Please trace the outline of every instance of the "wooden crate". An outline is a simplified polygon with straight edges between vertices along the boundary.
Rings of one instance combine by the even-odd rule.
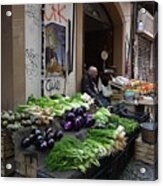
[[[136,139],[135,144],[135,158],[136,160],[140,160],[146,163],[154,165],[152,164],[155,164],[158,158],[157,159],[158,153],[158,148],[157,144],[152,145],[144,142],[143,140],[142,142],[142,137],[140,134],[139,137]]]
[[[7,132],[3,131],[2,130],[1,137],[1,176],[6,177],[11,175],[14,174],[15,170],[15,158],[14,149],[14,145],[11,134]],[[7,169],[6,165],[8,164],[11,164],[11,169]]]
[[[10,157],[14,156],[14,144],[12,139],[11,134],[10,134],[6,132],[2,132],[1,137],[1,158],[5,160],[6,159],[10,158]]]
[[[29,154],[30,153],[25,153],[21,152],[20,154],[16,155],[16,159],[15,157],[16,163],[16,172],[21,175],[25,177],[37,177],[37,166],[38,162],[36,161],[38,161],[37,154],[33,153]]]
[[[7,159],[1,159],[1,175],[2,177],[6,177],[14,174],[15,172],[15,161],[14,157],[11,157]],[[6,165],[9,164],[11,165],[11,169],[7,169]]]

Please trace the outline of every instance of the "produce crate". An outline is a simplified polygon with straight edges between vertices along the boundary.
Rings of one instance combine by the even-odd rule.
[[[3,177],[7,177],[12,176],[15,172],[15,161],[14,156],[6,159],[2,158],[4,159],[1,159],[1,176]],[[8,168],[9,165],[10,168]]]
[[[120,101],[124,99],[123,92],[121,91],[114,91],[113,89],[113,93],[111,97],[111,101]]]
[[[15,171],[15,160],[14,145],[11,134],[9,132],[3,131],[2,130],[1,137],[1,176],[5,177],[8,176],[12,175]],[[6,168],[7,163],[8,164],[10,164],[11,168],[9,169]]]
[[[142,137],[140,134],[139,136],[136,140],[135,147],[135,158],[136,160],[140,160],[146,163],[153,165],[157,162],[158,156],[158,145],[156,144],[151,144],[153,145],[144,142],[143,140],[142,142]]]
[[[16,173],[20,174],[21,176],[28,177],[37,177],[37,162],[38,160],[37,153],[33,153],[25,152],[26,153],[22,153],[16,156]]]
[[[14,145],[11,134],[7,132],[3,131],[2,130],[1,139],[1,157],[2,159],[6,159],[11,157],[14,156]]]
[[[125,167],[126,167],[130,160],[134,155],[134,151],[135,139],[137,138],[139,131],[140,130],[137,130],[134,132],[129,136],[128,135],[127,145],[124,150],[120,152],[114,156],[111,156],[111,158],[105,166],[106,168],[104,172],[106,174],[105,177],[101,174],[98,178],[103,179],[115,180],[119,179],[119,178]]]

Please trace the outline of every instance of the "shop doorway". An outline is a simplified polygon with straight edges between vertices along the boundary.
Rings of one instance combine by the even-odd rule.
[[[102,4],[93,4],[89,3],[91,4],[84,4],[84,55],[84,61],[83,66],[84,70],[87,70],[91,65],[96,66],[101,72],[103,69],[103,61],[101,58],[101,52],[104,50],[108,52],[108,59],[106,60],[105,67],[108,68],[113,65],[113,26],[112,21]]]

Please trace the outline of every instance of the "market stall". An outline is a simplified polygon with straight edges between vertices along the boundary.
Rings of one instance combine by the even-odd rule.
[[[94,101],[89,95],[77,93],[75,96],[69,97],[55,94],[52,98],[45,96],[37,99],[31,96],[25,105],[18,105],[16,111],[2,111],[1,122],[2,120],[2,134],[7,137],[2,140],[4,147],[2,152],[4,161],[3,170],[3,176],[17,175],[25,177],[45,177],[68,178],[116,179],[118,178],[122,170],[133,155],[134,149],[134,144],[139,128],[139,123],[132,119],[124,118],[112,113],[107,108],[94,106]],[[6,167],[8,159],[13,170],[9,172]]]

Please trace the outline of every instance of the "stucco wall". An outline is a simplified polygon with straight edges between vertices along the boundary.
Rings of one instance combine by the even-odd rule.
[[[41,5],[34,5],[28,4],[30,5],[25,5],[25,71],[26,77],[25,75],[26,81],[26,99],[32,94],[36,97],[40,97],[41,95],[41,83],[40,79],[41,71]]]

